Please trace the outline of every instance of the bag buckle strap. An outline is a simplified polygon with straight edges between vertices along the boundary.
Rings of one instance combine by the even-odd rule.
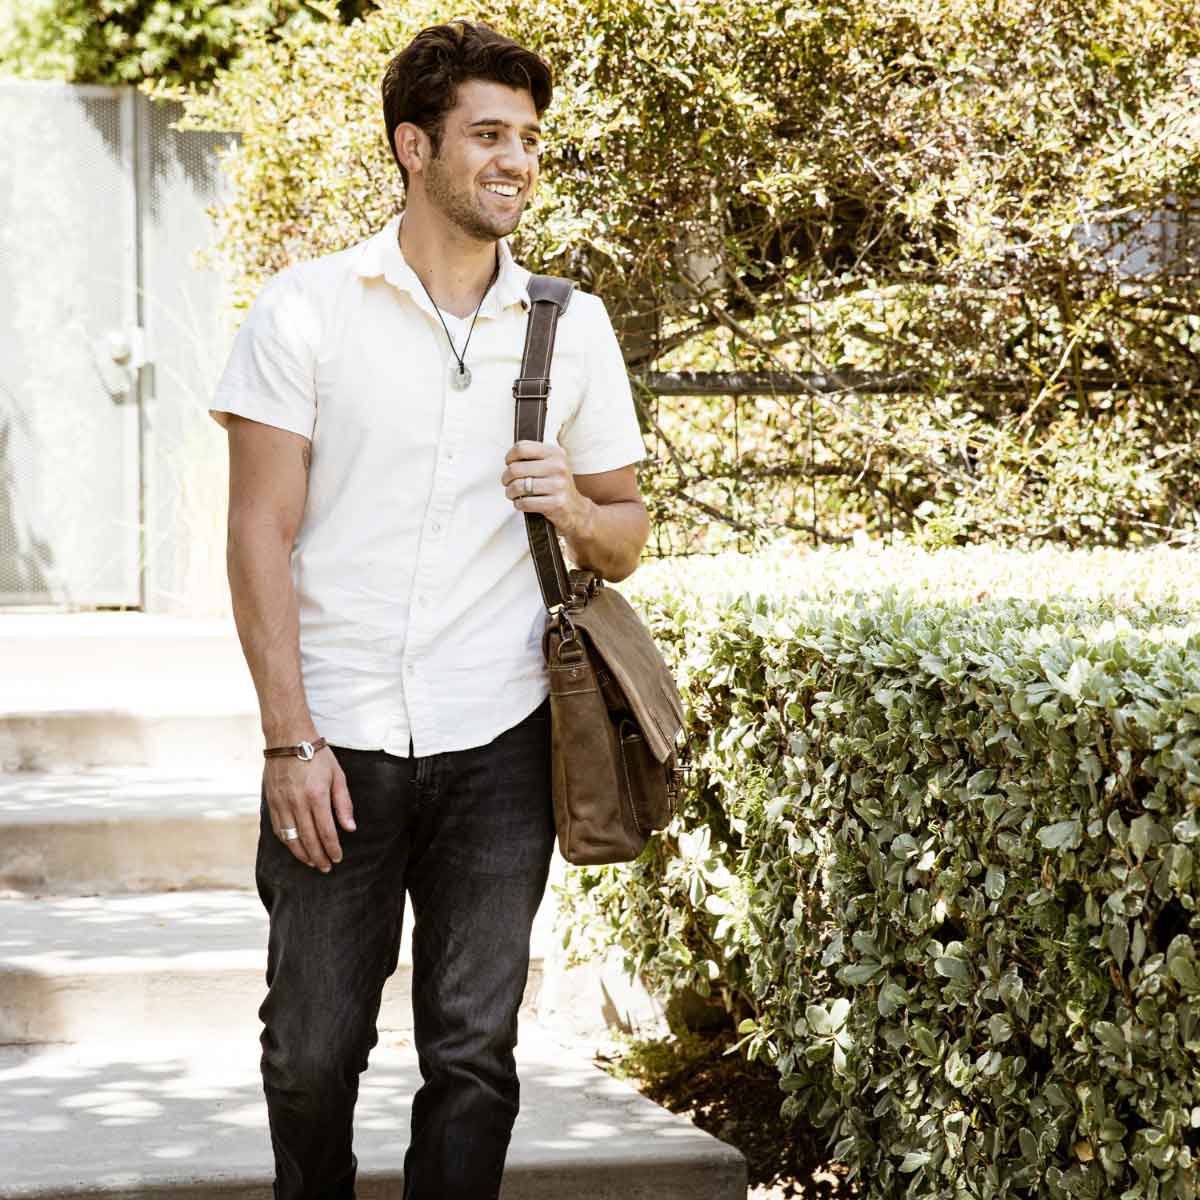
[[[566,607],[570,610],[582,609],[595,594],[598,587],[602,585],[595,573],[589,570],[582,570],[575,572],[571,572],[570,581],[571,595],[566,602]]]
[[[512,394],[516,400],[541,400],[549,397],[551,380],[547,377],[517,377],[512,386]]]

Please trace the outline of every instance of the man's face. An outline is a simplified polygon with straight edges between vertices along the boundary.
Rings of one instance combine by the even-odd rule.
[[[538,159],[541,136],[536,112],[530,92],[487,81],[473,80],[459,85],[456,105],[445,115],[440,150],[422,173],[429,202],[470,236],[485,242],[509,235],[516,227],[538,180]]]

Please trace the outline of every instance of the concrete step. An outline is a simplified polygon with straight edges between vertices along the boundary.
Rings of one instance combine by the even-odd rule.
[[[232,772],[184,772],[145,767],[116,767],[56,773],[16,772],[0,775],[0,891],[43,894],[153,891],[210,887],[245,888],[252,886],[259,811],[257,769],[248,767]]]
[[[223,774],[182,773],[144,768],[97,768],[67,773],[18,772],[0,776],[0,898],[91,896],[215,888],[248,891],[253,887],[258,799],[247,786],[250,770]],[[584,1040],[614,1026],[643,1037],[661,1036],[667,1028],[662,1005],[625,975],[619,950],[604,960],[568,968],[560,945],[550,932],[556,900],[552,889],[571,870],[556,853],[551,865],[551,877],[538,926],[535,969],[541,970],[537,1018],[563,1034]],[[35,986],[26,978],[22,990]]]
[[[147,1047],[134,1044],[0,1048],[0,1200],[68,1200],[102,1197],[118,1200],[269,1200],[272,1169],[255,1039]],[[745,1200],[746,1167],[740,1153],[599,1071],[584,1054],[550,1039],[532,1022],[524,1020],[517,1052],[522,1108],[515,1127],[504,1180],[504,1200],[561,1200],[569,1195],[598,1200]],[[387,1038],[372,1053],[356,1110],[355,1150],[360,1162],[360,1200],[399,1200],[411,1099],[421,1080],[412,1048]]]
[[[265,992],[267,919],[255,892],[214,890],[121,896],[20,898],[0,899],[0,1043],[65,1042],[127,1037],[135,1030],[146,1039],[222,1036],[234,1030],[258,1030],[257,1010]],[[411,1030],[411,912],[407,904],[400,965],[385,988],[379,1028],[396,1031]],[[531,1016],[536,1012],[556,901],[549,890],[534,925],[529,976],[523,1007]]]
[[[132,613],[20,614],[0,615],[0,770],[50,770],[97,765],[155,765],[206,769],[214,763],[256,762],[262,746],[254,691],[231,621],[179,619]]]
[[[253,691],[232,620],[175,618],[131,612],[47,613],[0,612],[0,705],[9,705],[15,699],[35,709],[63,707],[64,698],[81,697],[86,708],[111,698],[114,692],[137,694],[146,690],[170,698],[175,707],[192,703],[179,682],[232,690],[253,700]]]
[[[250,766],[261,761],[262,737],[257,714],[246,711],[230,715],[205,712],[165,715],[140,708],[97,707],[51,711],[9,710],[0,714],[0,771],[51,771],[128,764],[202,770],[215,762]]]

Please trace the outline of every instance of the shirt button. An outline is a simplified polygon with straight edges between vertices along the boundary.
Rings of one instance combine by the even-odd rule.
[[[452,453],[447,453],[446,458],[447,462],[453,462],[455,455],[451,452]]]
[[[440,533],[441,529],[441,525],[440,522],[434,522],[432,525],[432,529],[434,533]]]

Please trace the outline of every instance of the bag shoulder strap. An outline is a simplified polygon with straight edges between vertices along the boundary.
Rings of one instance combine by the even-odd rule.
[[[527,283],[530,305],[520,373],[513,385],[515,404],[514,440],[543,441],[550,384],[550,371],[558,318],[568,307],[575,285],[571,280],[534,274]],[[526,512],[524,516],[528,540],[546,609],[565,604],[572,594],[568,573],[555,527],[540,513]]]
[[[544,275],[531,275],[526,288],[531,304],[545,300],[555,303],[560,313],[565,312],[568,307],[576,285],[571,279]]]

